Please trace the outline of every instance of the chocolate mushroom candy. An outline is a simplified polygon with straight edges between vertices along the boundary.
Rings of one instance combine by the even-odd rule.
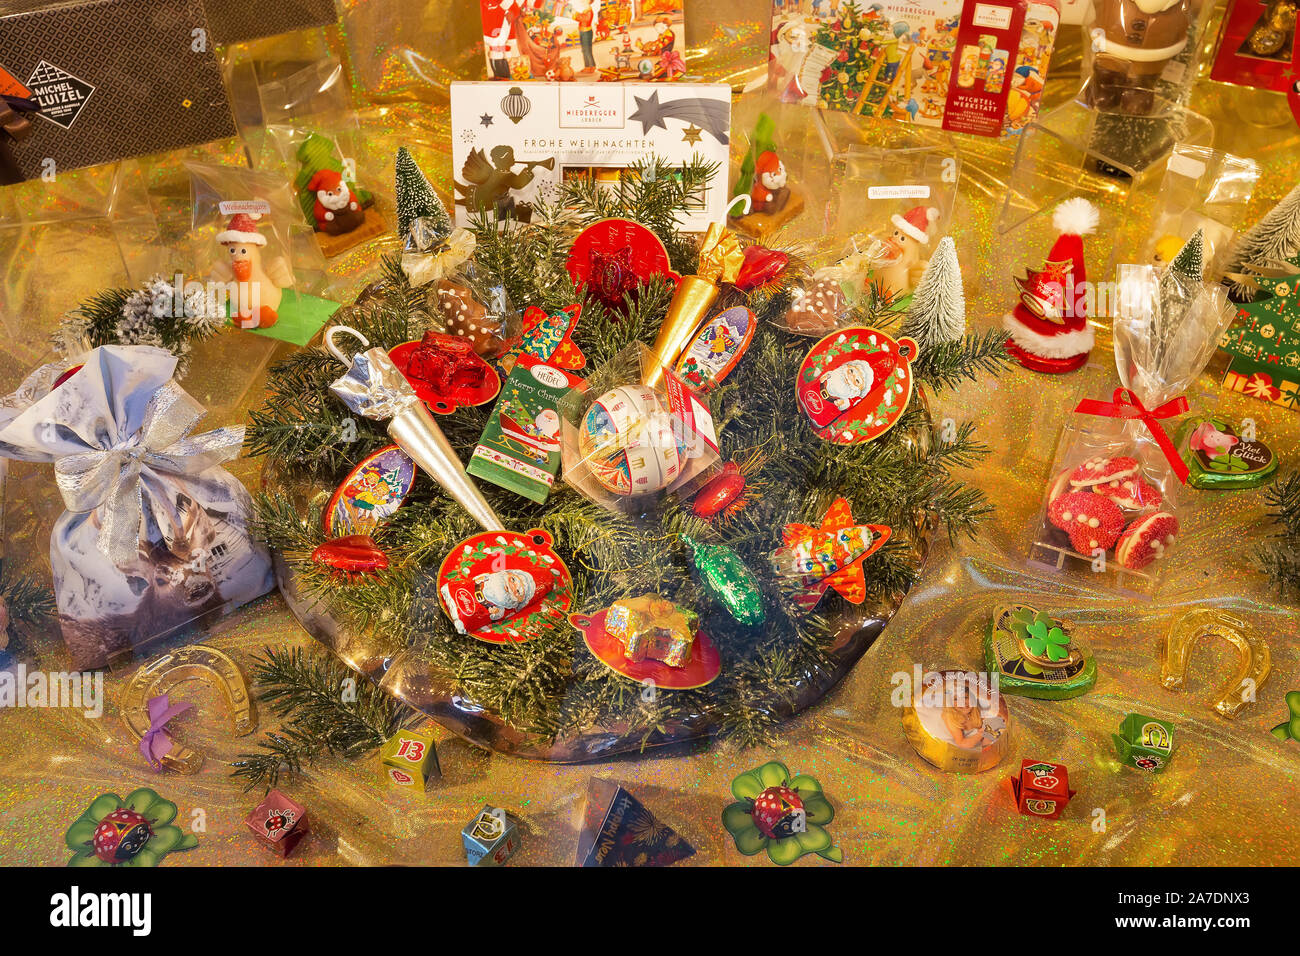
[[[818,279],[811,284],[795,290],[791,306],[785,315],[785,324],[790,331],[807,334],[825,335],[835,329],[840,315],[847,307],[847,300],[838,282],[828,279]]]
[[[472,290],[467,286],[441,279],[430,293],[431,303],[443,317],[446,332],[469,340],[477,354],[486,359],[494,358],[501,350],[504,340],[499,333],[496,320],[474,296]]]

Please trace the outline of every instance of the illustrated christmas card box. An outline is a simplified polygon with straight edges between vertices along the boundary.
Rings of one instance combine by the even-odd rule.
[[[785,101],[993,137],[1023,129],[1035,117],[1060,20],[1057,0],[881,0],[775,0],[768,84],[776,87]]]
[[[70,3],[41,0],[13,0],[0,4],[0,91],[40,103],[31,134],[12,148],[19,169],[28,179],[143,154],[161,152],[235,135],[235,127],[202,0],[96,0]]]
[[[495,80],[672,80],[684,73],[685,38],[683,0],[480,0],[487,75]]]
[[[480,211],[527,221],[536,200],[556,201],[564,181],[589,174],[613,189],[635,164],[653,156],[666,161],[669,169],[698,158],[727,167],[731,95],[728,85],[684,83],[530,83],[458,82],[451,85],[453,165],[457,225],[468,226]],[[681,219],[683,229],[703,232],[710,223],[725,220],[726,182],[723,176],[708,185]]]
[[[1300,275],[1262,279],[1260,296],[1254,302],[1239,306],[1237,320],[1222,336],[1219,345],[1230,357],[1223,383],[1230,389],[1290,409],[1300,409]]]

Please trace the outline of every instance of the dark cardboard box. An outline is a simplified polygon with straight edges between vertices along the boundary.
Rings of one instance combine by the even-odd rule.
[[[300,29],[331,25],[339,19],[334,0],[275,0],[269,3],[264,0],[204,0],[213,36],[221,44],[236,43]]]
[[[232,136],[236,131],[202,0],[0,0],[0,92],[26,87],[41,105],[30,136],[11,148],[20,170],[28,179],[42,175],[53,159],[55,173],[143,154],[157,153]]]

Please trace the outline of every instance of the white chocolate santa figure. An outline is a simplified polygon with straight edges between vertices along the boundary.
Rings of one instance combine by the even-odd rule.
[[[360,202],[337,170],[322,169],[314,173],[306,186],[315,196],[313,215],[316,230],[331,235],[340,235],[353,231],[364,222],[365,217]]]
[[[774,151],[768,150],[759,155],[755,165],[754,183],[751,193],[751,211],[755,213],[773,214],[782,211],[789,197],[788,176],[785,166]]]
[[[218,281],[235,283],[231,305],[231,320],[237,327],[246,329],[265,328],[276,324],[284,289],[292,284],[292,277],[284,260],[279,258],[263,263],[263,252],[268,240],[257,229],[258,213],[240,213],[233,215],[226,229],[217,235],[216,240],[226,250],[226,256],[215,265],[213,272]]]
[[[873,266],[873,283],[880,285],[889,297],[896,298],[910,293],[918,282],[928,262],[923,254],[930,244],[933,226],[940,214],[936,207],[915,206],[902,215],[894,214],[891,218],[892,232],[873,243],[869,257]]]

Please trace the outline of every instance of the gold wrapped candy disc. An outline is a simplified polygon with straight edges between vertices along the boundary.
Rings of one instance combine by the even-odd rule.
[[[223,690],[231,716],[235,736],[245,736],[257,727],[256,711],[246,681],[234,661],[224,653],[204,645],[191,645],[176,649],[141,667],[132,678],[125,691],[122,706],[123,719],[137,742],[149,731],[150,725],[147,705],[149,700],[162,694],[167,694],[180,684],[194,680],[206,680]],[[181,774],[197,774],[205,757],[176,741],[171,751],[162,758],[163,765]]]
[[[1255,696],[1245,691],[1257,692],[1271,671],[1271,655],[1267,644],[1239,617],[1226,611],[1215,609],[1200,609],[1189,612],[1176,621],[1162,643],[1161,652],[1161,683],[1169,690],[1180,690],[1183,686],[1193,648],[1205,638],[1220,638],[1232,644],[1239,652],[1239,665],[1232,677],[1218,689],[1212,708],[1225,718],[1234,718]]]

